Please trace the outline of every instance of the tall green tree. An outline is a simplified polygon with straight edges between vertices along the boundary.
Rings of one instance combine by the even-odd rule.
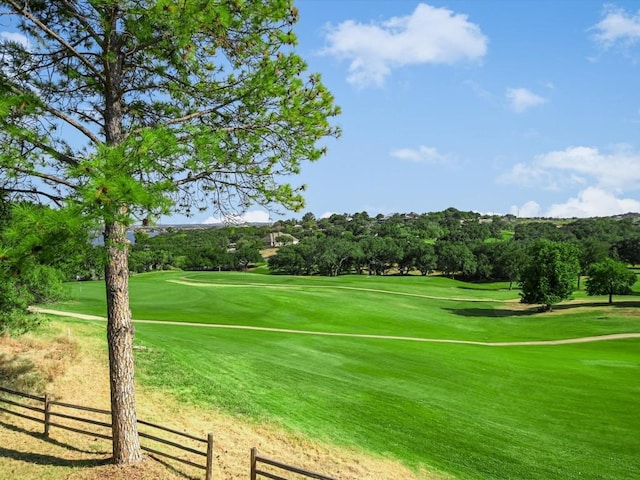
[[[629,270],[625,263],[607,257],[603,261],[592,264],[587,271],[588,277],[585,286],[586,291],[588,295],[609,295],[609,304],[613,304],[613,295],[627,295],[632,292],[632,288],[636,281],[636,275],[633,271]]]
[[[497,247],[497,253],[494,266],[494,273],[499,277],[509,280],[509,290],[512,290],[513,282],[519,279],[526,260],[525,249],[521,241],[510,240],[508,241],[499,243]]]
[[[584,238],[578,242],[578,246],[580,253],[579,259],[580,265],[580,271],[578,277],[577,288],[580,289],[580,285],[581,275],[586,274],[586,273],[592,264],[602,261],[608,257],[611,246],[608,242],[599,240],[592,238]]]
[[[527,262],[521,274],[521,302],[529,304],[540,304],[545,306],[546,310],[551,310],[553,305],[570,297],[574,289],[577,276],[580,269],[578,248],[575,244],[566,242],[555,242],[548,240],[540,240],[533,243],[529,248],[527,254]]]
[[[302,162],[318,160],[325,150],[317,141],[339,133],[328,119],[339,112],[317,74],[307,74],[305,62],[295,52],[296,37],[292,30],[299,15],[291,0],[185,1],[169,0],[0,0],[0,14],[25,35],[24,43],[4,39],[0,44],[0,142],[0,188],[14,196],[75,206],[85,220],[101,226],[105,242],[105,266],[111,394],[113,453],[115,463],[134,463],[142,458],[137,432],[133,371],[133,328],[129,306],[127,227],[138,219],[178,211],[189,214],[194,209],[214,206],[225,213],[242,211],[252,204],[277,204],[296,211],[303,206],[302,189],[285,181],[288,175],[299,173]]]
[[[452,242],[439,240],[435,245],[435,249],[437,256],[437,268],[441,270],[443,274],[455,278],[456,273],[465,276],[471,276],[476,272],[477,266],[477,261],[472,251],[465,243],[459,242]]]
[[[437,263],[437,258],[434,247],[434,245],[423,242],[419,242],[415,247],[413,251],[414,257],[414,267],[420,271],[421,275],[425,276],[434,271]]]
[[[640,234],[635,233],[615,243],[614,247],[615,251],[620,259],[633,265],[637,265],[640,264]]]

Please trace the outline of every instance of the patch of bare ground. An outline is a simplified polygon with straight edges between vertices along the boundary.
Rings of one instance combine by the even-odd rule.
[[[226,415],[216,410],[181,404],[170,395],[160,390],[137,387],[138,418],[206,439],[208,431],[215,434],[213,478],[217,480],[248,479],[250,448],[257,447],[260,455],[343,480],[426,480],[449,478],[444,475],[423,471],[414,471],[392,460],[374,457],[358,451],[316,443],[302,436],[283,431],[272,425],[259,425]],[[46,336],[27,335],[19,339],[0,337],[0,381],[6,386],[41,395],[45,391],[59,401],[105,409],[109,406],[108,366],[106,343],[96,332],[101,330],[101,326],[53,321]],[[127,480],[167,480],[204,478],[204,471],[150,454],[139,464],[127,467],[110,464],[111,446],[109,441],[90,435],[84,435],[53,427],[48,438],[42,436],[42,425],[0,412],[0,480],[18,479]],[[207,446],[141,427],[143,431],[204,451]],[[182,455],[174,450],[146,442],[153,448],[204,464],[204,458]],[[14,378],[7,384],[6,372],[14,372]],[[25,382],[18,377],[32,375],[32,380]],[[287,474],[291,480],[303,478]],[[85,413],[69,412],[86,417]]]

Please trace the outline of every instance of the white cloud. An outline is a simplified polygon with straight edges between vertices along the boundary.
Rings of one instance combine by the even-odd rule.
[[[319,218],[321,219],[325,219],[330,218],[333,214],[334,216],[335,212],[327,211],[328,212],[324,212]]]
[[[511,212],[515,214],[519,211],[521,216],[540,216],[561,218],[607,216],[630,212],[640,212],[640,199],[630,198],[628,192],[640,190],[640,153],[627,145],[619,145],[606,154],[593,147],[578,146],[559,151],[554,151],[536,156],[531,163],[518,163],[508,172],[500,176],[497,180],[502,183],[517,184],[529,187],[539,187],[558,190],[578,187],[576,194],[564,202],[553,204],[541,214],[542,210],[536,202],[529,202],[521,207],[513,206]]]
[[[4,32],[0,32],[0,38],[3,40],[18,43],[24,47],[29,50],[31,47],[30,43],[27,37],[20,33],[2,31]]]
[[[633,44],[640,39],[640,11],[634,15],[626,12],[624,9],[617,8],[613,6],[609,6],[605,11],[605,17],[591,29],[596,31],[594,38],[597,43],[604,48],[609,48],[617,44],[628,45]]]
[[[394,157],[400,159],[418,163],[437,164],[445,164],[451,161],[450,156],[439,153],[434,147],[421,146],[416,149],[404,148],[392,151],[390,154]]]
[[[539,186],[548,189],[566,188],[570,186],[583,185],[594,182],[598,187],[608,191],[619,192],[640,188],[640,152],[633,151],[629,146],[619,145],[609,154],[601,153],[597,148],[580,146],[567,148],[561,151],[554,151],[536,156],[531,163],[518,163],[508,172],[498,177],[498,182],[503,183],[517,184],[530,187]]]
[[[518,217],[523,218],[530,218],[537,217],[541,216],[541,207],[537,202],[533,201],[527,201],[524,205],[520,206],[511,206],[510,213]]]
[[[510,171],[502,174],[498,176],[497,181],[498,183],[509,184],[515,184],[527,187],[532,187],[541,186],[547,189],[557,189],[553,176],[550,172],[548,172],[535,163],[530,164],[522,163],[518,163],[512,167]]]
[[[328,45],[322,53],[342,59],[350,59],[348,82],[359,87],[372,85],[381,86],[394,67],[417,64],[452,64],[466,60],[479,60],[486,54],[488,40],[477,25],[468,21],[468,17],[463,14],[457,14],[445,8],[437,8],[420,2],[411,15],[392,18],[383,22],[365,24],[350,20],[343,22],[336,26],[328,25],[326,34]]]
[[[640,201],[628,198],[618,198],[613,194],[596,187],[589,187],[578,194],[577,197],[571,198],[562,204],[555,204],[551,206],[545,216],[550,217],[564,218],[579,217],[593,217],[608,216],[632,212],[640,212]]]
[[[536,162],[543,168],[550,170],[558,170],[573,173],[574,177],[584,182],[588,178],[594,179],[601,188],[618,191],[640,188],[640,152],[634,152],[628,146],[620,145],[610,154],[603,154],[597,148],[589,147],[570,147],[563,151],[555,151],[537,157]]]
[[[522,113],[531,108],[546,103],[548,100],[536,94],[525,88],[507,88],[505,95],[512,109],[518,113]]]
[[[210,216],[201,223],[205,224],[232,224],[255,223],[267,223],[271,221],[271,217],[268,212],[261,210],[256,210],[252,211],[248,211],[241,215],[232,215],[220,217],[216,217]]]

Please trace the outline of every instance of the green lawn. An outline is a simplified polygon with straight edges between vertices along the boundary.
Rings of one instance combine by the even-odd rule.
[[[553,346],[501,347],[326,336],[141,323],[136,326],[137,342],[149,348],[137,352],[138,375],[144,383],[171,390],[185,401],[215,405],[230,412],[276,423],[326,441],[362,448],[400,460],[412,466],[424,465],[463,478],[534,478],[538,479],[631,478],[640,470],[640,419],[635,408],[640,397],[640,339]],[[508,291],[507,284],[467,284],[437,277],[376,277],[303,278],[245,274],[173,272],[131,277],[131,301],[134,318],[284,328],[297,330],[484,341],[510,341],[556,339],[615,333],[640,332],[640,297],[616,297],[617,306],[609,307],[598,297],[594,306],[566,305],[543,315],[517,304],[518,291]],[[71,302],[58,307],[104,316],[104,286],[100,283],[74,283]]]

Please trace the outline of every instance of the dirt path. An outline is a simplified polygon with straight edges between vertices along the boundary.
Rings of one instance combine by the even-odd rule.
[[[133,322],[140,324],[150,324],[208,328],[247,330],[294,334],[326,336],[356,338],[435,343],[462,344],[495,347],[561,345],[636,338],[640,338],[640,333],[623,333],[554,340],[508,342],[487,342],[447,339],[376,335],[330,332],[312,331],[252,326],[239,325],[209,324],[185,322],[177,322],[157,320],[137,320]],[[92,321],[106,321],[105,317],[41,308],[32,306],[31,311],[39,313],[77,318]]]

